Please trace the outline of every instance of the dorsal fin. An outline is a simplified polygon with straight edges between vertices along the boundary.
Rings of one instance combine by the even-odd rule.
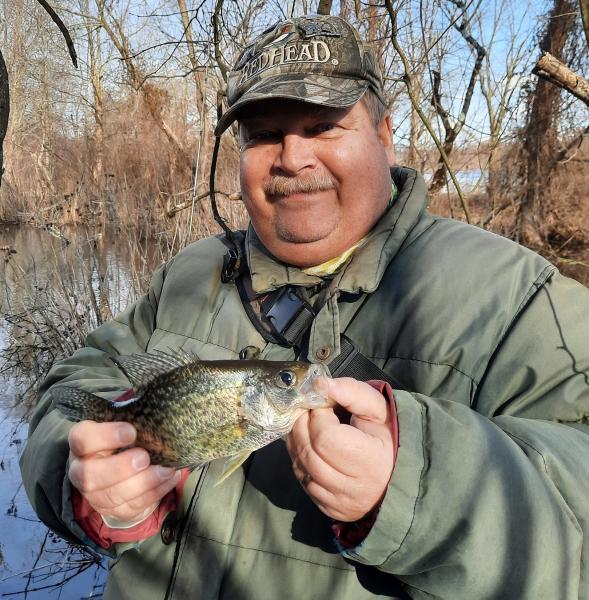
[[[184,366],[195,362],[199,360],[195,354],[191,354],[183,350],[176,350],[170,349],[166,352],[156,350],[152,353],[139,353],[130,355],[114,357],[112,359],[123,371],[135,389],[141,388],[149,384],[157,377],[167,373],[176,368]]]

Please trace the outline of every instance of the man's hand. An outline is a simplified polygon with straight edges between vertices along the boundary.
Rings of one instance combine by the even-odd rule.
[[[297,420],[291,432],[287,437],[287,447],[292,460],[294,472],[310,497],[323,513],[335,519],[348,522],[360,519],[378,505],[382,500],[394,466],[394,451],[390,410],[386,399],[376,390],[369,385],[351,378],[325,379],[320,382],[326,386],[327,395],[352,415],[349,425],[342,424],[332,409],[318,409],[306,412]]]
[[[97,423],[93,421],[83,421],[73,426],[69,433],[70,456],[69,478],[72,483],[95,510],[105,517],[124,522],[139,522],[150,515],[165,495],[176,486],[180,478],[181,472],[170,468],[151,466],[148,453],[143,448],[132,448],[116,452],[133,444],[136,438],[136,430],[128,423]]]

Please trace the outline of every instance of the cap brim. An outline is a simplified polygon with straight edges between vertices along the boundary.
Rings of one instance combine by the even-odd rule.
[[[359,100],[369,87],[369,83],[364,80],[356,80],[325,76],[311,76],[307,73],[291,74],[287,77],[283,75],[275,78],[262,79],[259,83],[251,88],[223,114],[215,129],[215,135],[220,136],[238,116],[238,112],[251,103],[275,98],[288,99],[337,108],[343,108],[351,106]]]

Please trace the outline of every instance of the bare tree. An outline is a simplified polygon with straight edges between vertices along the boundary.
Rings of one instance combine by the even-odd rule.
[[[8,77],[8,72],[4,58],[0,51],[0,186],[4,171],[3,162],[3,146],[8,127],[10,111],[10,89]],[[66,42],[73,65],[77,68],[77,57],[74,45],[69,32],[67,28],[53,9],[45,0],[37,0],[49,15],[61,32]]]
[[[503,183],[506,171],[502,156],[512,136],[513,115],[517,115],[517,105],[519,88],[518,83],[522,75],[529,72],[533,55],[529,51],[532,31],[523,29],[523,23],[530,10],[530,4],[517,4],[519,13],[516,18],[513,4],[507,0],[500,0],[493,5],[491,17],[478,15],[478,34],[487,50],[479,76],[480,87],[487,111],[488,131],[486,167],[488,172],[487,192],[492,205],[487,223],[501,210],[511,205],[510,186]],[[493,19],[489,29],[489,17]],[[501,199],[501,206],[495,203]],[[484,31],[488,32],[486,40]]]
[[[531,104],[524,132],[524,147],[527,159],[526,172],[526,185],[520,209],[518,230],[520,242],[540,248],[543,244],[539,229],[538,215],[541,208],[544,192],[550,173],[551,156],[556,152],[557,140],[556,119],[559,105],[560,88],[539,77],[531,97]],[[564,49],[575,20],[575,4],[573,0],[554,0],[540,45],[542,51],[549,52],[560,60],[564,61]]]
[[[584,32],[585,32],[585,37],[587,42],[587,46],[589,49],[589,0],[579,0],[581,14]]]
[[[451,119],[449,110],[442,105],[441,82],[442,76],[439,70],[432,71],[433,77],[433,84],[432,103],[442,123],[445,132],[443,143],[444,151],[447,157],[452,153],[455,141],[463,128],[470,108],[475,88],[486,52],[482,45],[472,36],[471,27],[472,16],[467,13],[467,4],[462,0],[448,0],[461,11],[460,21],[453,19],[453,25],[464,39],[475,56],[474,62],[462,104],[457,117]],[[429,187],[431,193],[437,193],[446,183],[446,162],[441,159],[433,176]]]
[[[91,16],[89,0],[80,0],[83,21],[88,47],[88,66],[89,76],[92,92],[91,108],[94,121],[94,145],[92,172],[94,182],[100,186],[102,180],[104,168],[104,159],[105,99],[103,79],[104,75],[104,60],[102,52],[101,35],[102,25]]]
[[[161,130],[175,150],[178,161],[181,167],[190,169],[192,164],[192,158],[177,136],[165,121],[164,112],[167,96],[166,91],[147,81],[147,76],[136,63],[130,44],[121,20],[115,16],[106,0],[95,0],[98,14],[97,18],[117,50],[126,69],[129,80],[134,89],[140,94],[143,104],[157,126]]]
[[[319,0],[318,8],[317,10],[318,14],[323,15],[327,15],[331,14],[332,4],[332,0]]]

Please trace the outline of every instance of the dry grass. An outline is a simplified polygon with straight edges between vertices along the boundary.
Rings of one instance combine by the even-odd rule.
[[[556,164],[542,185],[542,200],[537,220],[541,243],[531,248],[556,264],[563,273],[589,286],[589,143],[584,143],[570,160]],[[522,147],[516,143],[504,148],[496,158],[487,188],[469,196],[468,200],[474,223],[518,242],[518,220],[520,203],[524,193],[524,159]],[[432,199],[430,209],[436,214],[458,218],[464,218],[456,194],[441,193]]]
[[[167,91],[151,86],[148,94],[130,94],[104,107],[104,148],[101,174],[96,173],[98,150],[91,130],[70,138],[57,134],[42,147],[38,135],[30,135],[17,143],[9,138],[7,148],[7,170],[0,193],[0,222],[29,222],[39,226],[60,230],[70,225],[83,225],[98,233],[113,225],[130,237],[142,240],[158,238],[164,257],[172,254],[192,240],[221,232],[219,226],[214,222],[207,197],[191,205],[191,199],[207,192],[213,133],[207,130],[202,148],[197,147],[201,138],[178,98]],[[585,144],[569,162],[556,165],[544,183],[542,205],[537,216],[541,243],[534,249],[550,258],[566,273],[589,284],[589,227],[587,162],[589,158],[589,144]],[[520,142],[501,146],[494,154],[488,187],[470,195],[469,203],[476,224],[518,241],[518,213],[524,190],[526,160]],[[218,162],[216,188],[228,194],[238,191],[238,150],[233,136],[225,134]],[[461,170],[485,168],[489,160],[489,148],[483,144],[475,148],[457,148],[451,157],[454,168]],[[443,192],[431,199],[431,211],[460,219],[463,211],[454,194]],[[218,195],[219,209],[233,228],[245,226],[246,217],[242,204]],[[156,115],[163,118],[182,148],[175,148],[154,121],[154,109]],[[167,209],[183,203],[190,206],[171,219],[166,216]],[[426,167],[435,168],[435,152],[427,152]],[[194,157],[192,170],[186,163],[186,155]]]
[[[1,282],[5,304],[1,309],[6,331],[4,349],[0,351],[0,372],[13,378],[26,404],[32,404],[36,384],[43,379],[54,362],[69,355],[82,346],[88,333],[123,310],[146,290],[154,267],[165,257],[158,251],[150,251],[135,238],[127,238],[128,252],[123,249],[121,253],[133,258],[125,263],[110,260],[101,245],[103,239],[84,238],[78,234],[76,242],[69,247],[67,258],[61,251],[45,256],[42,265],[29,265],[24,270],[17,258],[7,257]]]

